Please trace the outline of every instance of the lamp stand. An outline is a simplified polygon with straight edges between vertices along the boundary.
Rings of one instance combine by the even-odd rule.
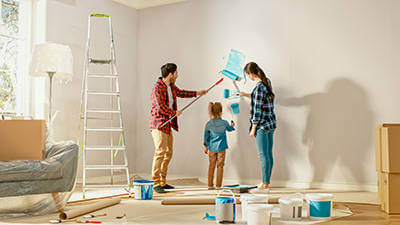
[[[49,103],[48,120],[49,128],[50,128],[52,116],[52,87],[53,77],[55,73],[56,72],[47,72],[49,76]]]

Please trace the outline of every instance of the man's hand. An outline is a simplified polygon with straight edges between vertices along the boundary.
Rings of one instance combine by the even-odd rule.
[[[196,95],[199,96],[209,93],[208,92],[207,90],[199,90],[201,91],[197,91]]]
[[[182,111],[177,110],[175,115],[178,117],[179,116],[182,114]]]
[[[204,153],[207,154],[209,153],[209,151],[208,147],[204,147]]]
[[[235,125],[234,121],[232,120],[230,125],[234,127]]]

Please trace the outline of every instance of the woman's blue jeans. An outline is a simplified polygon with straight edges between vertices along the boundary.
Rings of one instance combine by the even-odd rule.
[[[275,130],[265,130],[260,128],[256,132],[256,144],[258,149],[258,153],[261,164],[262,176],[262,182],[265,183],[270,183],[271,173],[272,173],[273,161],[273,155],[272,151],[273,145],[273,135]]]

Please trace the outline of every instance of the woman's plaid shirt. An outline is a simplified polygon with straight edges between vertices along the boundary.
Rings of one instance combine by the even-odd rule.
[[[258,124],[257,128],[262,128],[266,130],[272,130],[276,128],[276,117],[274,111],[274,99],[270,100],[267,96],[268,90],[266,86],[260,81],[253,90],[251,94],[251,99],[250,122],[251,123],[250,130],[251,130],[253,124]]]

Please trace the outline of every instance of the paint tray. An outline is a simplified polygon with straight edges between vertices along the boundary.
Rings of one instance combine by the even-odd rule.
[[[233,185],[228,185],[224,186],[224,189],[228,189],[232,191],[234,193],[249,193],[247,192],[251,189],[257,188],[257,186],[251,185],[242,185],[237,184]]]

